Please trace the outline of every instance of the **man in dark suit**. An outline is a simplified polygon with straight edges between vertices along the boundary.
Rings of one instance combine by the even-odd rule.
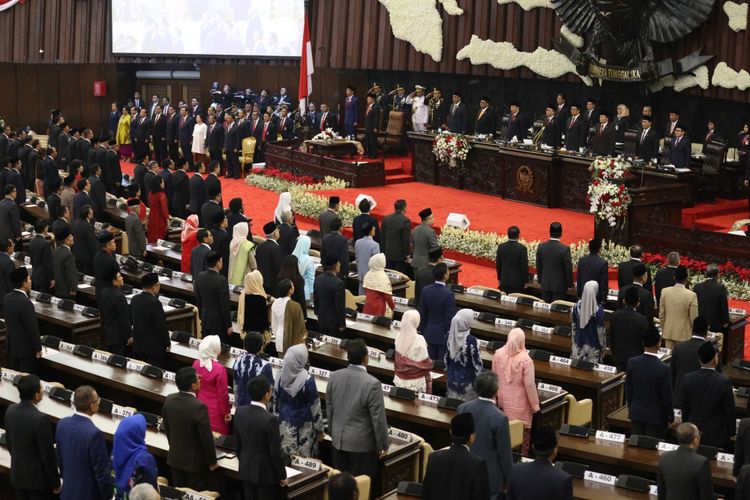
[[[567,104],[566,100],[566,96],[562,93],[558,93],[555,100],[554,109],[555,113],[559,119],[561,124],[565,124],[570,116],[571,114],[571,106]]]
[[[341,266],[335,255],[331,255],[321,261],[325,271],[317,275],[314,281],[313,303],[315,313],[318,319],[318,329],[321,334],[332,335],[339,337],[346,336],[345,311],[345,288],[344,283],[338,275]]]
[[[229,224],[228,219],[224,213],[217,213],[214,217],[213,224],[214,228],[210,230],[212,237],[211,250],[217,252],[221,257],[223,262],[229,262],[231,237],[227,230]],[[223,266],[219,272],[221,275],[228,279],[229,265]]]
[[[182,153],[182,157],[186,159],[192,171],[193,166],[193,162],[191,150],[193,131],[195,124],[194,118],[189,115],[187,107],[183,106],[179,110],[180,115],[178,123],[178,135],[180,148]]]
[[[562,117],[555,114],[556,105],[550,104],[545,110],[545,116],[541,133],[538,143],[557,149],[560,146],[562,130],[565,125],[565,121],[562,121]]]
[[[283,211],[281,218],[282,223],[278,226],[279,234],[278,243],[282,254],[282,258],[292,254],[294,250],[299,233],[296,227],[292,225],[293,221],[293,214],[289,211]],[[348,248],[348,239],[347,241],[347,250]]]
[[[738,476],[742,467],[747,464],[750,459],[750,418],[745,417],[741,420],[737,429],[735,445],[735,455],[734,459],[733,472],[735,476]]]
[[[698,353],[699,348],[706,342],[706,336],[708,332],[708,325],[706,319],[701,316],[697,316],[693,322],[692,338],[676,343],[672,351],[672,357],[670,363],[671,375],[673,391],[679,404],[682,387],[682,380],[685,375],[696,371],[701,368]]]
[[[66,123],[61,124],[62,130],[58,138],[58,142],[57,149],[58,153],[57,160],[61,168],[65,169],[70,161],[70,147],[72,139],[70,135],[70,125]]]
[[[93,275],[93,259],[99,247],[93,223],[93,211],[91,207],[87,205],[80,209],[81,213],[79,218],[74,221],[72,227],[72,232],[74,240],[72,251],[75,258],[77,269],[81,272],[88,275]]]
[[[675,272],[680,263],[680,256],[678,252],[670,252],[667,256],[667,266],[657,271],[654,277],[654,284],[656,295],[656,302],[658,306],[662,290],[675,285]]]
[[[226,156],[226,176],[230,178],[239,178],[240,172],[240,167],[238,155],[241,148],[241,144],[239,134],[239,127],[235,122],[235,116],[228,112],[225,116],[225,128],[223,149]]]
[[[54,284],[54,274],[52,249],[48,238],[48,222],[45,220],[38,220],[35,225],[34,236],[29,244],[29,253],[31,258],[32,270],[32,289],[36,290],[40,292],[49,293],[51,288]]]
[[[62,182],[62,180],[59,174],[58,166],[56,161],[57,151],[53,148],[47,148],[45,157],[42,161],[42,172],[44,196],[47,197],[52,193],[52,186]]]
[[[90,194],[92,207],[94,211],[95,219],[98,221],[104,221],[104,214],[107,207],[106,198],[106,188],[104,183],[101,178],[101,167],[97,164],[93,164],[90,169],[90,174],[89,181],[91,188]]]
[[[133,343],[130,313],[126,298],[121,289],[124,283],[122,276],[117,270],[111,269],[105,279],[109,285],[101,291],[97,304],[99,308],[102,320],[102,344],[107,352],[124,355],[126,351],[126,346]],[[99,287],[97,282],[97,292]]]
[[[91,190],[91,185],[88,179],[82,177],[76,184],[78,191],[74,196],[73,201],[73,210],[72,217],[77,220],[81,214],[81,210],[83,206],[88,206],[92,207],[93,203],[90,192]]]
[[[593,128],[597,127],[600,123],[599,117],[602,113],[601,109],[597,106],[597,102],[594,98],[589,98],[586,102],[586,110],[583,114],[587,124],[587,129]]]
[[[277,139],[277,126],[270,113],[267,112],[263,114],[263,120],[258,133],[259,140],[256,144],[255,156],[254,161],[257,162],[261,162],[265,161],[264,154],[267,142],[275,142]]]
[[[208,195],[209,199],[201,208],[199,220],[201,226],[207,229],[213,229],[217,226],[215,225],[216,215],[225,213],[221,205],[221,198],[222,196],[220,191],[216,191],[215,187],[206,186],[208,189]]]
[[[729,322],[728,294],[725,286],[718,281],[719,268],[717,264],[713,263],[708,263],[706,270],[706,280],[696,285],[694,289],[698,299],[698,305],[699,315],[704,317],[707,321],[710,329],[714,332],[726,332]]]
[[[233,336],[232,323],[230,313],[230,304],[227,278],[219,274],[223,264],[220,254],[212,251],[207,254],[206,259],[207,269],[196,276],[194,280],[194,285],[201,322],[202,333],[203,337],[210,335],[218,335],[224,343],[231,343]]]
[[[61,496],[61,500],[89,499],[94,500],[109,500],[114,495],[112,465],[103,434],[96,426],[91,418],[99,411],[100,398],[95,389],[87,384],[76,388],[72,401],[76,411],[74,415],[61,419],[57,425],[56,432],[57,452],[64,486]]]
[[[469,450],[475,443],[477,435],[475,431],[474,416],[470,413],[462,413],[452,417],[450,430],[451,444],[450,448],[433,452],[429,457],[423,483],[422,498],[429,500],[448,498],[466,498],[486,500],[490,498],[488,468],[485,459]],[[492,477],[494,483],[501,484],[502,478]]]
[[[3,193],[6,185],[7,185],[7,178],[13,164],[13,160],[9,157],[5,157],[0,160],[0,193]]]
[[[505,491],[512,472],[512,455],[508,417],[494,404],[498,389],[498,375],[491,371],[484,371],[477,376],[474,385],[478,399],[461,404],[458,408],[458,414],[471,414],[474,420],[475,428],[475,440],[470,446],[470,451],[485,460],[490,480],[488,486],[490,498],[496,498]]]
[[[119,147],[115,140],[108,143],[108,148],[106,152],[104,162],[102,166],[103,172],[106,172],[106,190],[111,193],[117,196],[121,195],[122,189],[121,183],[122,179],[122,172],[119,160]]]
[[[359,116],[359,112],[358,98],[353,94],[356,90],[354,86],[348,85],[345,90],[346,97],[345,100],[345,109],[344,124],[346,136],[356,136],[356,128],[358,124]]]
[[[506,135],[506,140],[511,141],[515,137],[518,142],[522,142],[524,138],[526,138],[528,127],[525,116],[520,109],[520,104],[517,100],[510,103],[510,112],[508,116],[508,123]]]
[[[119,271],[119,265],[115,259],[116,245],[113,234],[109,230],[104,230],[97,235],[97,239],[100,246],[100,250],[95,255],[93,259],[93,266],[96,289],[96,294],[97,302],[100,300],[101,294],[104,290],[112,285],[112,279],[110,276]]]
[[[397,199],[394,204],[394,213],[384,217],[382,224],[382,233],[381,248],[386,257],[386,267],[401,272],[410,276],[412,271],[411,266],[408,261],[411,253],[410,243],[411,241],[411,222],[405,214],[406,206],[406,201],[402,199]]]
[[[436,360],[442,360],[446,351],[446,344],[452,319],[456,312],[454,294],[446,285],[449,275],[448,267],[444,262],[434,266],[433,271],[435,282],[423,289],[418,308],[420,315],[420,331],[427,342],[428,352],[431,359]]]
[[[677,168],[686,168],[690,165],[691,151],[691,144],[689,138],[686,136],[684,126],[680,123],[678,123],[674,130],[674,136],[669,141],[665,155],[667,162],[673,165]]]
[[[644,115],[641,121],[641,131],[640,129],[637,145],[637,156],[642,159],[648,162],[658,158],[659,134],[652,126],[652,116]]]
[[[282,137],[282,139],[292,139],[294,136],[294,123],[293,119],[289,115],[289,110],[285,107],[281,109],[279,116],[278,128],[278,132]]]
[[[632,425],[632,434],[645,435],[660,438],[665,437],[668,425],[674,420],[673,403],[673,396],[669,367],[662,362],[657,355],[661,342],[659,331],[654,327],[650,327],[643,338],[645,350],[644,354],[631,358],[627,361],[625,390],[627,404]]]
[[[14,262],[10,255],[15,251],[15,246],[12,240],[8,239],[0,240],[0,313],[3,313],[3,299],[9,292],[13,291],[13,285],[11,281],[10,276],[16,267]]]
[[[139,359],[143,359],[149,364],[164,368],[167,360],[167,352],[171,344],[166,322],[166,318],[163,307],[158,298],[160,287],[157,273],[147,273],[141,279],[142,293],[136,295],[131,301],[131,308],[133,332],[133,352]]]
[[[27,163],[23,165],[24,182],[26,186],[35,186],[35,182],[38,176],[39,176],[41,164],[46,152],[42,147],[40,141],[36,139],[32,141],[32,149],[29,153],[27,159]]]
[[[208,489],[210,473],[218,468],[215,446],[210,424],[207,406],[195,396],[200,389],[200,381],[193,367],[182,367],[175,373],[175,381],[179,391],[166,397],[162,411],[163,421],[162,427],[169,442],[167,461],[172,473],[172,485],[178,487],[186,487],[199,491]]]
[[[380,126],[380,120],[381,110],[379,106],[375,101],[375,96],[371,94],[367,94],[367,106],[365,112],[365,121],[364,146],[367,157],[372,158],[376,158],[378,146],[377,136]]]
[[[10,282],[14,289],[5,295],[3,299],[3,306],[7,336],[8,353],[11,368],[28,373],[35,373],[37,369],[37,360],[42,354],[39,329],[33,304],[28,296],[31,289],[31,278],[26,267],[19,267],[11,272],[9,276]]]
[[[684,375],[681,384],[681,390],[677,398],[677,406],[682,409],[682,420],[697,425],[701,433],[701,439],[704,444],[721,448],[727,447],[736,432],[734,395],[731,380],[724,375],[717,372],[717,351],[712,342],[706,341],[698,348],[698,356],[701,366],[699,370]]]
[[[611,316],[608,333],[610,349],[618,371],[625,371],[629,359],[643,354],[643,338],[649,328],[649,324],[645,317],[636,310],[639,298],[638,290],[631,286],[624,291],[624,307],[619,309]]]
[[[594,130],[596,130],[593,139],[593,149],[595,154],[601,156],[610,156],[614,155],[615,139],[615,126],[610,121],[610,117],[609,112],[604,111],[599,115],[599,123]]]
[[[56,297],[74,300],[77,291],[78,273],[75,262],[75,258],[71,250],[73,243],[73,238],[72,234],[67,226],[58,226],[55,230],[56,247],[53,256],[54,286],[54,293]]]
[[[205,188],[209,199],[213,197],[212,193],[222,193],[222,189],[221,182],[218,177],[221,173],[222,164],[217,160],[213,160],[208,164],[207,171],[207,175],[205,179]],[[223,206],[221,198],[219,197],[218,202],[220,206]],[[205,224],[202,220],[201,224]]]
[[[469,129],[469,108],[462,100],[462,94],[457,90],[452,93],[452,102],[448,109],[446,120],[447,127],[450,132],[461,134],[466,134]]]
[[[337,125],[335,116],[330,111],[329,107],[327,103],[321,103],[320,108],[321,110],[317,117],[317,119],[313,131],[313,135],[314,135],[329,128],[333,129],[337,129]]]
[[[369,199],[364,198],[359,202],[358,207],[361,213],[353,219],[352,226],[353,236],[352,240],[355,245],[357,240],[368,235],[363,233],[362,228],[365,223],[369,223],[371,227],[375,229],[375,232],[373,236],[373,240],[379,243],[380,241],[380,230],[378,220],[369,213],[372,207]]]
[[[602,305],[606,300],[608,289],[608,264],[606,260],[599,256],[602,243],[597,237],[589,241],[589,254],[580,258],[578,262],[578,270],[576,284],[577,295],[581,298],[585,283],[589,281],[596,281],[598,284],[598,291],[597,300]]]
[[[176,169],[170,175],[170,183],[172,194],[170,210],[171,215],[184,219],[188,216],[188,206],[190,203],[190,180],[187,174],[187,164],[184,159],[179,159],[176,163]],[[200,174],[194,176],[200,177]]]
[[[480,100],[479,105],[479,110],[476,116],[474,127],[474,134],[495,134],[497,129],[497,116],[494,110],[490,106],[490,98],[484,95]]]
[[[21,236],[20,213],[18,206],[15,201],[16,195],[16,186],[11,184],[4,187],[4,197],[0,204],[0,240],[4,241],[9,239],[14,241],[20,241]]]
[[[204,228],[200,228],[196,234],[198,245],[191,251],[190,272],[194,278],[207,269],[206,258],[211,249],[213,242],[212,233]]]
[[[571,115],[568,119],[565,125],[565,150],[578,152],[581,147],[586,147],[586,145],[588,134],[588,127],[585,118],[581,116],[579,106],[575,104],[571,106]]]
[[[207,202],[207,193],[203,176],[205,173],[206,167],[202,162],[196,165],[196,174],[191,177],[188,182],[189,194],[189,200],[188,211],[192,214],[200,214],[201,207]]]
[[[225,130],[221,123],[218,123],[215,115],[209,115],[208,120],[208,125],[206,145],[211,159],[219,162],[223,162],[222,155],[222,149],[224,146],[225,136],[224,138]]]
[[[175,161],[179,156],[179,127],[180,115],[178,114],[173,106],[169,106],[165,111],[166,115],[165,135],[165,139],[168,157]]]
[[[155,157],[156,161],[161,164],[168,156],[167,131],[167,118],[162,112],[162,107],[158,104],[155,108],[151,121],[150,139],[153,145]]]
[[[515,293],[524,292],[526,284],[530,278],[528,259],[528,251],[526,247],[518,241],[520,234],[520,229],[516,226],[511,226],[508,230],[508,241],[498,245],[496,256],[496,270],[499,286],[501,290],[507,293]]]
[[[10,143],[10,126],[5,124],[0,132],[0,161],[1,161],[8,157],[8,150]]]
[[[633,283],[634,273],[634,269],[641,261],[643,253],[643,248],[639,245],[633,245],[629,248],[630,260],[622,262],[618,265],[618,287],[621,289]],[[645,283],[643,283],[644,288],[651,294],[653,289],[650,271],[647,270]]]
[[[6,177],[6,187],[11,186],[15,186],[15,201],[17,205],[23,205],[26,201],[26,191],[23,177],[19,169],[21,168],[21,162],[19,158],[12,166]]]
[[[248,380],[247,391],[252,401],[249,405],[238,407],[235,413],[233,422],[234,434],[237,440],[237,453],[239,460],[239,478],[243,483],[246,499],[274,499],[280,496],[280,487],[286,486],[286,471],[281,454],[281,443],[278,417],[267,410],[273,392],[270,384],[265,376],[258,376]]]
[[[339,208],[340,200],[339,196],[331,196],[329,199],[328,206],[319,216],[319,227],[321,238],[323,238],[331,231],[330,224],[334,219],[338,218],[337,212]]]
[[[678,449],[664,453],[659,460],[657,472],[657,487],[659,500],[669,500],[673,499],[688,500],[714,500],[714,495],[710,463],[707,458],[695,453],[701,442],[700,430],[693,424],[685,421],[677,427],[676,433]]]
[[[570,248],[560,241],[562,234],[562,225],[558,222],[552,222],[550,226],[550,239],[538,246],[536,257],[536,264],[538,279],[541,286],[543,300],[547,302],[566,298],[568,288],[573,287],[572,265]]]
[[[339,277],[345,281],[348,277],[350,268],[349,257],[349,244],[348,239],[341,234],[342,222],[340,218],[336,217],[330,223],[330,227],[331,231],[322,238],[321,249],[321,258],[325,260],[327,256],[335,256],[340,264]]]
[[[533,444],[534,462],[520,463],[513,466],[506,496],[506,500],[550,499],[563,500],[573,500],[573,480],[569,474],[554,466],[553,462],[557,454],[557,437],[553,428],[543,427],[535,433]]]
[[[24,184],[28,186],[33,185],[29,183],[29,172],[31,168],[29,164],[29,157],[34,148],[32,144],[32,140],[31,136],[27,136],[22,142],[22,146],[19,150],[18,154],[18,158],[21,162],[21,173]],[[39,140],[36,140],[37,145],[38,144]]]
[[[430,251],[428,255],[429,261],[428,265],[417,269],[415,273],[415,280],[414,295],[415,305],[418,305],[423,291],[425,287],[431,285],[435,282],[434,273],[434,266],[442,262],[443,262],[443,256],[442,249],[438,248],[438,249]]]
[[[51,423],[45,414],[39,411],[35,406],[43,399],[44,395],[39,377],[32,375],[23,375],[17,383],[20,402],[9,407],[5,415],[6,442],[11,459],[10,472],[10,480],[15,488],[18,499],[50,499],[60,492],[60,478]]]
[[[277,277],[281,267],[281,263],[283,258],[281,249],[278,243],[279,235],[279,230],[274,222],[269,222],[262,226],[266,240],[258,245],[255,256],[258,269],[263,276],[264,284],[264,288],[268,294],[275,295],[277,287]]]

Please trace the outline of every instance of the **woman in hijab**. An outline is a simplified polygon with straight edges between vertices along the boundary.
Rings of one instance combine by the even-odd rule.
[[[193,214],[186,218],[183,230],[181,234],[181,272],[189,274],[190,272],[190,267],[192,250],[198,245],[197,234],[199,227],[199,219],[197,215]]]
[[[298,266],[299,272],[304,281],[304,288],[305,300],[311,300],[313,290],[315,277],[316,267],[315,263],[309,254],[311,246],[311,239],[305,235],[300,235],[297,240],[295,248],[292,254],[298,259]]]
[[[292,198],[291,193],[287,192],[282,192],[279,196],[277,207],[275,208],[274,215],[275,222],[277,226],[283,224],[282,215],[284,211],[292,212],[291,204]],[[294,220],[293,216],[291,220]]]
[[[229,245],[229,265],[228,280],[230,285],[241,285],[244,277],[249,271],[257,269],[257,265],[255,257],[255,243],[248,240],[249,227],[247,222],[240,222],[235,225],[233,229],[231,241]]]
[[[319,395],[314,378],[310,376],[305,368],[308,360],[308,350],[304,344],[298,344],[289,348],[285,355],[282,371],[275,388],[275,413],[279,415],[282,450],[288,455],[297,455],[305,457],[314,457],[317,452],[317,443],[324,437],[324,426]]]
[[[284,279],[278,284],[279,297],[274,302],[271,308],[271,330],[274,336],[277,353],[280,357],[286,352],[289,347],[304,342],[308,335],[305,324],[305,319],[301,308],[297,302],[292,299],[295,289],[294,285],[290,279]]]
[[[389,306],[391,312],[396,308],[392,296],[392,289],[390,281],[385,272],[386,258],[384,253],[378,253],[369,258],[369,270],[365,276],[363,282],[363,286],[365,290],[365,301],[363,313],[375,316],[385,316],[387,311],[386,306]]]
[[[606,334],[604,323],[604,309],[597,301],[598,283],[592,280],[585,283],[581,298],[577,303],[572,312],[573,341],[571,359],[580,359],[599,364],[603,359]]]
[[[494,353],[492,365],[492,371],[498,376],[499,388],[497,396],[497,403],[510,420],[522,420],[524,429],[522,451],[524,457],[528,454],[533,413],[537,412],[541,409],[535,381],[535,371],[533,362],[525,348],[525,338],[523,330],[519,328],[514,328],[509,332],[506,344]]]
[[[305,318],[307,317],[306,310],[307,307],[304,290],[304,281],[298,269],[298,259],[293,255],[287,255],[282,260],[281,267],[277,277],[277,282],[287,279],[291,281],[294,286],[294,290],[291,297],[295,302],[299,304]]]
[[[263,276],[257,269],[249,272],[245,275],[243,284],[244,288],[239,297],[237,321],[239,331],[243,333],[254,331],[261,332],[267,341],[270,337],[268,311],[268,297],[263,286]]]
[[[148,483],[157,488],[158,469],[154,457],[149,453],[145,442],[146,430],[146,421],[144,416],[139,413],[123,419],[119,424],[114,434],[113,440],[112,459],[115,476],[116,500],[127,498],[127,494],[135,484]]]
[[[419,311],[409,310],[403,314],[400,329],[396,335],[395,344],[394,386],[406,388],[418,392],[431,393],[432,383],[430,374],[433,364],[428,354],[426,340],[417,331],[420,321]]]
[[[474,316],[474,311],[470,309],[460,309],[452,319],[447,341],[447,349],[445,357],[447,390],[447,396],[467,401],[478,398],[472,386],[474,381],[483,368],[476,338],[470,334],[471,326]]]
[[[217,359],[221,352],[221,345],[220,338],[216,335],[210,335],[203,338],[199,345],[199,359],[194,361],[193,366],[200,380],[200,389],[196,397],[207,405],[212,431],[225,435],[229,434],[228,423],[231,419],[231,407],[229,403],[227,373],[223,365],[219,363]]]

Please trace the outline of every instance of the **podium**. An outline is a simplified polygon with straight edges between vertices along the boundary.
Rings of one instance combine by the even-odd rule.
[[[643,187],[628,187],[632,200],[628,208],[627,219],[613,228],[599,220],[595,220],[595,233],[597,238],[604,239],[629,247],[634,240],[635,230],[641,224],[657,224],[671,226],[680,226],[682,207],[690,198],[688,184],[677,183],[652,185]]]

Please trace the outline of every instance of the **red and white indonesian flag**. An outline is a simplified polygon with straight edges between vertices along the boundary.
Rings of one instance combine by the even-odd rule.
[[[0,0],[0,12],[1,12],[14,6],[19,3],[23,4],[26,0]]]
[[[314,71],[312,46],[311,44],[307,18],[305,18],[304,31],[302,43],[300,66],[299,88],[298,93],[299,107],[300,115],[304,115],[307,111],[307,99],[312,92],[312,75]]]

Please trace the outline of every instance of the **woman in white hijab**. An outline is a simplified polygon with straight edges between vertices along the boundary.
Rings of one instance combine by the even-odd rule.
[[[248,241],[249,226],[247,222],[239,222],[233,228],[233,232],[229,247],[229,260],[228,264],[229,268],[228,277],[229,284],[235,285],[239,285],[243,284],[244,277],[249,272],[257,269],[257,265],[255,257],[255,243]]]
[[[384,253],[379,253],[372,256],[369,261],[369,270],[365,276],[363,282],[363,286],[365,290],[365,302],[362,313],[376,316],[385,316],[387,311],[386,305],[393,311],[395,306],[392,296],[392,289],[390,280],[385,272],[386,258]]]
[[[279,196],[277,207],[275,208],[274,215],[275,223],[280,226],[283,222],[282,218],[282,214],[286,211],[292,213],[291,201],[292,203],[292,197],[291,193],[287,192],[282,192]]]
[[[198,347],[200,358],[192,364],[201,382],[197,398],[207,405],[212,431],[228,436],[229,432],[228,423],[231,419],[231,407],[229,402],[227,374],[226,370],[222,364],[218,362],[218,357],[221,353],[221,341],[217,335],[209,335],[202,339]]]
[[[604,309],[597,301],[597,297],[599,286],[597,282],[592,280],[585,283],[581,298],[573,309],[572,316],[573,341],[571,359],[580,359],[599,364],[603,359],[606,342],[606,332],[604,324]]]
[[[324,437],[324,426],[319,395],[314,378],[307,371],[308,352],[305,344],[297,344],[290,347],[284,356],[284,362],[281,374],[275,388],[275,413],[279,415],[282,450],[289,456],[296,455],[307,457],[314,457],[317,452],[317,443]]]
[[[400,329],[396,336],[395,343],[394,386],[406,388],[418,392],[432,393],[432,382],[430,374],[433,364],[428,354],[426,340],[417,331],[420,321],[420,313],[414,309],[404,313],[400,323]]]
[[[483,368],[477,340],[470,332],[475,312],[471,309],[460,309],[452,319],[447,341],[447,349],[445,357],[447,390],[447,396],[467,401],[478,398],[472,386],[477,375],[482,372]]]

